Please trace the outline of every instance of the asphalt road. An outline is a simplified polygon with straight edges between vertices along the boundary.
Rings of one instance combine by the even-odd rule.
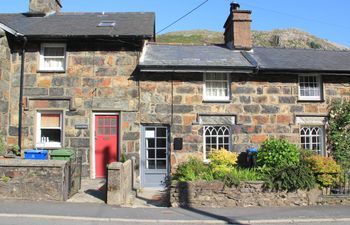
[[[178,208],[123,208],[101,204],[87,204],[44,202],[8,201],[2,201],[0,204],[0,225],[16,225],[20,224],[31,225],[40,225],[44,224],[57,225],[65,224],[66,225],[100,225],[123,224],[236,224],[240,225],[247,224],[257,224],[261,225],[274,224],[324,225],[329,224],[341,225],[350,224],[350,206],[326,206],[304,207],[281,207],[249,208],[224,208],[220,209],[206,208],[192,208],[188,209]]]

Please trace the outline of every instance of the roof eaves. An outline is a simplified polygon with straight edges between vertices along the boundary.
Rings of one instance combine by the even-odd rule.
[[[0,28],[13,35],[16,37],[22,37],[25,36],[21,33],[20,33],[13,29],[7,26],[2,23],[0,23]]]
[[[175,65],[177,66],[171,65],[161,65],[163,66],[157,65],[151,65],[139,64],[140,71],[143,72],[176,72],[180,73],[189,72],[220,72],[241,73],[250,73],[254,72],[255,68],[256,67],[244,66],[201,66]]]
[[[264,72],[278,72],[303,73],[321,73],[325,74],[325,73],[329,74],[342,75],[350,75],[350,70],[325,70],[315,69],[309,68],[311,69],[305,68],[271,68],[261,67],[260,66],[259,71]]]

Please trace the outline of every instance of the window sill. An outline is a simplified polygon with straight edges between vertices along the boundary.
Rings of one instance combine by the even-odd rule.
[[[323,99],[299,99],[298,98],[297,103],[322,103],[326,101]]]
[[[205,99],[201,102],[206,103],[229,103],[232,101],[229,99],[225,99],[219,100],[221,99],[213,100],[215,99],[211,100]]]
[[[38,70],[37,73],[66,73],[66,70]]]

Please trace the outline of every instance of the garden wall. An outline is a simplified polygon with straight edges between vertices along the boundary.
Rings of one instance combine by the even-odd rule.
[[[69,173],[68,164],[66,161],[52,160],[31,160],[9,159],[4,160],[0,160],[0,199],[11,199],[32,200],[36,201],[43,200],[66,201],[68,197],[69,189],[68,184],[69,180],[68,171]]]
[[[180,182],[170,187],[170,202],[172,207],[243,207],[266,206],[298,206],[315,205],[319,203],[320,190],[316,189],[310,191],[282,192],[272,192],[263,188],[263,182],[243,182],[237,187],[226,187],[223,182],[217,181],[212,182],[202,181],[195,182]]]
[[[107,192],[107,204],[112,205],[122,205],[128,203],[133,190],[133,175],[134,159],[132,160],[128,160],[123,163],[119,162],[115,162],[108,165]]]

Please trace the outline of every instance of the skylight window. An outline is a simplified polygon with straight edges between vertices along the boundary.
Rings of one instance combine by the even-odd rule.
[[[96,26],[101,27],[115,27],[116,23],[115,21],[110,20],[106,20],[104,21],[100,21],[100,23]]]

